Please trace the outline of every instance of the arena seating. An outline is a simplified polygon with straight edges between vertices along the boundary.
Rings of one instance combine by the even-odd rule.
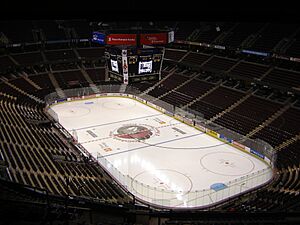
[[[72,71],[68,71],[56,73],[53,73],[56,80],[61,88],[65,89],[73,87],[78,87],[89,86],[88,82],[86,80],[80,70],[74,70]]]
[[[59,195],[72,195],[100,199],[106,202],[124,203],[129,201],[129,197],[116,187],[109,185],[112,181],[97,165],[86,163],[79,152],[78,152],[64,141],[62,136],[55,131],[56,128],[28,123],[26,119],[31,119],[42,120],[46,118],[41,108],[37,107],[34,108],[21,106],[4,100],[0,100],[1,107],[0,112],[1,117],[0,124],[1,127],[0,138],[2,153],[9,167],[9,175],[13,181],[23,184],[48,190],[50,194]],[[67,185],[66,179],[70,179]]]
[[[282,107],[280,104],[265,100],[259,97],[251,96],[245,101],[238,105],[238,106],[217,119],[215,122],[226,127],[244,135],[246,134],[262,123],[265,120]]]
[[[188,52],[184,51],[174,50],[170,49],[166,49],[165,52],[164,58],[165,57],[166,59],[175,60],[173,61],[178,61]]]
[[[299,57],[300,55],[300,33],[299,30],[293,39],[292,43],[291,44],[286,51],[286,54],[289,55],[293,56],[294,57]]]
[[[105,81],[105,72],[104,68],[101,68],[97,69],[86,69],[86,71],[92,80],[95,84],[99,84],[104,81]]]
[[[158,97],[167,92],[170,91],[177,86],[178,86],[188,79],[188,78],[182,75],[175,73],[161,83],[160,84],[160,85],[156,87],[148,93],[151,95],[155,97]]]
[[[65,32],[62,26],[61,29],[59,25],[59,24],[54,21],[48,20],[42,20],[38,21],[35,21],[35,24],[36,28],[41,29],[45,38],[45,40],[49,41],[58,40],[65,40],[66,38]]]
[[[216,57],[215,56],[212,58],[201,67],[204,69],[212,69],[216,71],[226,71],[230,69],[236,62],[235,60],[231,60],[230,58],[226,58]]]
[[[7,56],[0,56],[0,70],[2,71],[7,69],[15,65],[13,61]]]
[[[197,38],[196,39],[197,42],[208,43],[213,43],[216,38],[223,32],[226,31],[231,28],[234,24],[235,23],[227,22],[222,22],[218,23],[211,22],[207,23],[204,23],[199,26],[199,33]]]
[[[268,71],[269,67],[263,65],[257,64],[242,61],[238,63],[238,65],[233,68],[230,72],[231,74],[244,77],[251,78],[249,79],[258,78],[258,79],[261,77]]]
[[[93,59],[98,59],[102,57],[103,55],[104,57],[104,48],[78,48],[77,50],[79,54],[82,59],[88,58]]]
[[[24,21],[16,20],[4,21],[5,20],[1,21],[1,28],[0,32],[3,32],[8,39],[9,41],[9,43],[22,43],[27,42],[31,43],[35,41],[34,40],[32,32],[33,27],[31,21]],[[15,29],[11,29],[12,26]]]
[[[16,61],[17,62],[22,65],[31,65],[43,63],[43,59],[41,53],[39,52],[31,52],[29,53],[24,53],[11,55]]]
[[[228,88],[222,87],[218,88],[199,100],[192,104],[190,107],[195,110],[200,112],[205,116],[203,117],[207,119],[211,118],[221,112],[234,103],[244,96],[245,94]]]
[[[192,33],[197,25],[190,22],[180,22],[175,29],[175,38],[178,40],[187,40],[188,38]]]
[[[191,52],[182,60],[182,62],[186,62],[195,64],[196,65],[200,65],[205,62],[205,61],[209,59],[210,55],[203,54],[199,53]]]
[[[92,30],[89,25],[89,22],[85,20],[71,20],[69,21],[68,22],[68,27],[73,28],[74,32],[74,37],[77,38],[85,39],[86,38],[90,38],[91,36]]]
[[[273,147],[277,146],[285,140],[287,140],[298,134],[300,131],[300,129],[298,125],[296,125],[300,123],[300,110],[295,108],[290,108],[286,111],[269,125],[265,127],[257,133],[256,132],[255,137],[260,138],[266,141],[272,145]]]
[[[276,68],[273,70],[265,76],[262,80],[263,81],[270,82],[270,83],[285,87],[299,87],[300,85],[299,75],[300,73],[281,69],[277,68]]]
[[[259,51],[263,51],[267,52],[272,50],[281,39],[285,37],[289,37],[294,32],[297,27],[297,25],[293,24],[275,24],[271,23],[266,25],[266,26],[262,31],[262,33],[259,33],[259,37],[258,38],[251,47],[251,49]]]
[[[64,49],[66,50],[56,50],[46,51],[44,52],[46,56],[47,60],[52,61],[66,61],[70,59],[75,59],[76,56],[75,55],[73,51],[74,50],[68,49]]]
[[[264,24],[260,23],[239,23],[224,39],[222,44],[229,47],[236,48],[240,46],[251,34],[255,34],[262,26]]]
[[[169,45],[165,53],[165,60],[163,64],[162,81],[154,82],[143,82],[132,85],[138,89],[178,107],[188,106],[204,115],[208,120],[230,108],[213,122],[219,124],[239,133],[246,135],[257,128],[261,128],[250,137],[261,139],[272,145],[277,152],[276,174],[277,178],[267,187],[257,191],[249,196],[243,196],[235,201],[223,205],[218,209],[246,212],[293,210],[299,209],[299,195],[300,185],[299,178],[300,116],[299,102],[291,102],[300,97],[297,91],[300,86],[298,63],[269,59],[264,60],[255,56],[247,56],[216,50],[199,48],[196,53],[192,47],[188,50],[171,49]],[[34,52],[23,52],[27,47],[22,47],[20,54],[6,49],[1,54],[0,59],[0,176],[14,182],[46,190],[53,196],[64,197],[68,195],[106,203],[120,204],[133,203],[130,195],[124,193],[109,175],[99,166],[86,159],[49,121],[42,109],[45,105],[28,96],[32,95],[42,99],[45,95],[56,90],[50,76],[54,78],[61,89],[86,86],[90,85],[83,73],[86,72],[94,84],[105,84],[105,70],[100,58],[104,56],[104,47],[90,47],[94,44],[81,42],[70,48],[69,43],[38,46]],[[199,42],[222,44],[233,48],[243,46],[253,50],[274,52],[285,37],[288,44],[283,52],[290,56],[298,56],[299,31],[296,25],[255,23],[204,23],[182,28],[180,22],[175,36],[178,40],[191,38]],[[45,33],[45,41],[68,37],[89,39],[92,30],[87,21],[67,21],[60,30],[57,22],[39,23],[24,22],[24,27],[15,22],[9,23],[14,25],[23,33],[20,37],[5,26],[1,30],[9,39],[11,43],[39,41]],[[251,86],[251,82],[261,81],[265,84],[274,85],[284,92],[292,90],[293,95],[285,98],[279,103],[274,87]],[[192,221],[170,221],[165,224],[215,224],[214,222]],[[229,75],[235,75],[249,81],[229,79]],[[262,127],[260,126],[272,116],[276,116],[270,123]],[[289,108],[281,114],[275,114],[289,104]],[[34,35],[37,28],[41,28],[42,34]],[[233,105],[245,97],[249,97],[237,105]],[[5,163],[5,170],[1,167]],[[221,30],[217,31],[218,26]]]

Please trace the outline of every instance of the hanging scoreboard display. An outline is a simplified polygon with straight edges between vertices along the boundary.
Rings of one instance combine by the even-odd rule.
[[[106,48],[105,53],[106,63],[110,79],[120,81],[126,84],[134,82],[155,80],[159,80],[160,78],[162,61],[164,52],[164,47],[153,47],[145,46],[140,48],[131,46],[132,47],[124,46],[111,46]]]
[[[135,29],[129,29],[127,30],[114,30],[98,31],[93,33],[92,41],[102,44],[104,41],[105,48],[106,70],[108,75],[111,80],[116,80],[124,83],[125,84],[129,84],[133,82],[157,80],[161,80],[161,71],[164,54],[164,47],[165,45],[174,41],[174,31],[166,29],[167,30],[151,29],[147,30],[143,29],[139,30]]]

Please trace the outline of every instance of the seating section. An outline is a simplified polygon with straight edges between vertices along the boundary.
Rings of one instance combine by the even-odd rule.
[[[277,166],[279,169],[286,168],[289,166],[292,167],[296,166],[294,167],[300,168],[299,162],[300,156],[299,148],[300,146],[300,141],[299,139],[293,143],[289,145],[277,152]],[[297,187],[299,187],[299,185],[298,183]],[[299,188],[298,189],[295,190],[299,190]],[[299,179],[298,180],[299,182]],[[284,184],[284,181],[283,182]]]
[[[192,97],[181,93],[176,91],[172,91],[174,92],[171,92],[165,96],[160,99],[171,104],[178,107],[181,107],[189,103],[193,99]]]
[[[175,30],[175,35],[174,35],[175,40],[187,40],[188,38],[192,33],[197,26],[198,25],[191,22],[180,22]]]
[[[245,94],[242,93],[228,88],[222,87],[218,88],[199,100],[192,104],[190,107],[194,110],[201,112],[204,116],[204,118],[208,119],[211,118],[224,110],[244,96]]]
[[[212,58],[201,67],[204,69],[213,69],[215,71],[225,71],[229,70],[232,66],[236,64],[236,61],[232,60],[228,58],[223,58],[215,56]]]
[[[205,62],[205,61],[209,59],[210,55],[203,54],[199,53],[190,52],[182,61],[182,62],[195,64],[196,65],[200,65]]]
[[[279,42],[281,40],[285,37],[289,37],[296,30],[297,26],[298,25],[292,24],[273,24],[269,23],[263,30],[259,35],[259,37],[250,48],[254,50],[267,52],[272,51],[272,50]]]
[[[144,81],[146,82],[134,83],[133,83],[130,85],[136,88],[140,91],[142,92],[147,90],[149,88],[153,86],[156,82],[157,81],[150,82]]]
[[[230,111],[225,114],[213,122],[215,122],[232,130],[245,135],[251,131],[259,125],[282,107],[280,104],[269,101],[255,96],[251,96],[246,100]]]
[[[184,51],[174,50],[170,49],[166,49],[165,52],[164,58],[166,59],[175,60],[173,61],[178,61],[188,52]]]
[[[290,208],[297,206],[300,199],[298,194],[290,192],[281,191],[272,189],[267,189],[257,193],[257,195],[252,200],[248,200],[245,204],[240,205],[240,206],[235,208],[237,212],[238,211],[256,212],[269,211],[273,210],[276,211],[281,212]],[[277,223],[272,223],[275,224],[279,224]],[[271,223],[267,223],[265,224],[269,224]]]
[[[222,44],[226,46],[229,46],[233,48],[238,48],[243,42],[243,41],[247,39],[247,37],[258,32],[258,31],[262,26],[264,24],[260,23],[239,23],[224,39]]]
[[[37,28],[41,29],[45,37],[45,40],[51,41],[56,40],[65,40],[66,38],[65,32],[63,28],[59,26],[59,24],[54,21],[48,20],[50,21],[45,20],[41,20],[39,21],[35,21],[35,24]]]
[[[1,87],[0,92],[3,94],[8,95],[17,102],[21,104],[27,103],[34,104],[39,104],[34,100],[28,97],[27,95],[13,87],[8,84],[4,83],[0,83]],[[1,96],[3,96],[2,94]]]
[[[194,99],[202,95],[214,86],[213,84],[203,81],[201,81],[196,78],[190,81],[181,87],[177,89],[177,91],[182,93],[182,94],[190,96]]]
[[[158,97],[164,94],[169,91],[170,91],[184,82],[188,79],[188,78],[179,74],[175,73],[173,74],[165,80],[159,85],[149,92],[149,94],[155,97]]]
[[[230,73],[234,75],[235,75],[252,79],[255,78],[259,78],[261,77],[268,71],[269,67],[263,65],[250,63],[242,61],[243,62],[238,63],[238,65],[231,70]]]
[[[70,62],[66,63],[59,63],[51,64],[50,66],[52,71],[61,71],[74,70],[78,69],[78,66],[76,62]]]
[[[8,39],[10,43],[21,43],[30,42],[30,43],[34,42],[32,31],[33,26],[32,25],[31,21],[22,20],[22,21],[17,20],[13,20],[7,21],[2,20],[0,24],[1,29],[0,32],[3,32],[4,34]],[[13,29],[10,28],[14,27],[13,28]]]
[[[54,86],[53,86],[49,77],[48,73],[40,73],[40,74],[29,76],[29,79],[33,81],[35,83],[40,87],[43,89],[54,89]]]
[[[92,31],[98,25],[82,20],[72,21],[23,21],[0,22],[1,41],[5,42],[7,37],[9,43],[40,42],[35,46],[30,44],[4,48],[0,55],[0,177],[15,182],[47,190],[49,194],[57,196],[70,196],[120,205],[128,203],[132,204],[132,200],[99,165],[90,162],[49,120],[44,111],[44,104],[37,102],[31,95],[42,99],[55,89],[49,76],[53,76],[61,89],[90,86],[83,73],[86,72],[96,85],[105,83],[104,48],[87,41],[70,42],[71,39],[90,39]],[[297,96],[283,95],[283,104],[270,100],[279,98],[272,87],[253,87],[251,82],[262,79],[262,82],[296,91],[300,88],[299,65],[293,62],[268,58],[264,60],[256,56],[244,55],[196,45],[184,50],[166,48],[163,64],[161,78],[166,78],[175,67],[177,71],[157,85],[156,81],[131,84],[142,92],[154,86],[156,87],[147,93],[180,108],[185,106],[204,115],[205,119],[210,119],[227,109],[244,97],[246,93],[235,89],[248,90],[247,94],[251,94],[250,86],[259,90],[218,118],[214,122],[239,133],[245,135],[257,128],[262,128],[250,138],[263,139],[277,149],[276,173],[277,178],[267,187],[248,197],[221,207],[232,207],[235,211],[250,212],[276,210],[299,209],[300,171],[300,139],[300,109],[296,107],[298,103],[294,104],[264,127],[259,126],[285,106],[286,102],[296,101]],[[191,23],[180,22],[175,24],[175,39],[215,44],[233,48],[246,48],[250,50],[283,54],[289,57],[300,57],[299,25],[294,24],[254,23],[215,23],[211,22]],[[224,72],[244,78],[250,83],[218,76]],[[188,222],[177,221],[176,224],[199,224],[195,222]],[[69,40],[59,44],[50,40]],[[188,68],[198,64],[197,68]],[[173,221],[165,223],[171,225]],[[22,76],[27,73],[28,77]]]
[[[59,85],[62,89],[67,88],[90,86],[89,85],[87,81],[84,77],[80,70],[76,70],[78,71],[68,71],[56,73],[53,74]]]
[[[88,39],[91,38],[92,32],[92,30],[90,26],[89,27],[89,22],[85,20],[70,20],[72,21],[68,21],[68,26],[71,28],[73,28],[75,34],[74,38]]]
[[[86,71],[92,80],[95,84],[98,84],[104,81],[105,81],[105,70],[104,68],[101,68],[97,69],[86,69]]]
[[[284,70],[278,69],[276,68],[273,70],[262,79],[262,81],[269,82],[273,84],[285,87],[299,87],[300,85],[300,78],[299,80],[300,73]]]
[[[229,29],[235,24],[230,22],[226,22],[214,23],[210,22],[208,23],[203,23],[202,26],[199,27],[199,33],[197,38],[196,39],[197,42],[208,43],[208,44],[213,43],[213,42],[222,32],[226,32]]]
[[[0,99],[0,148],[4,158],[5,162],[7,162],[9,175],[12,181],[31,186],[48,190],[49,194],[61,196],[70,195],[102,200],[109,203],[115,203],[122,204],[130,201],[130,198],[120,189],[116,186],[112,185],[112,180],[100,167],[85,160],[77,150],[66,142],[56,129],[48,125],[41,125],[28,123],[27,119],[43,120],[47,118],[44,114],[42,108],[37,106],[35,107],[22,106],[11,102]]]
[[[291,138],[296,135],[300,133],[300,127],[297,125],[300,124],[300,110],[295,108],[289,108],[289,109],[267,126],[265,127],[257,133],[256,133],[254,137],[263,139],[264,140],[269,143],[273,146],[277,146],[282,143],[282,142]]]
[[[298,31],[297,34],[293,40],[292,44],[290,45],[286,51],[286,54],[294,57],[298,57],[299,59],[300,55],[300,31]]]
[[[13,61],[7,56],[0,56],[0,71],[4,71],[11,67],[15,65]]]
[[[23,65],[30,65],[39,64],[43,62],[43,60],[42,56],[40,52],[31,52],[29,53],[15,54],[11,56],[20,64]]]
[[[86,48],[82,49],[81,48],[77,49],[77,50],[81,58],[94,59],[99,59],[103,57],[104,55],[104,48]]]
[[[46,56],[47,60],[52,61],[67,61],[69,59],[75,59],[76,57],[73,51],[74,50],[68,49],[64,49],[66,50],[56,50],[46,51],[44,52]]]

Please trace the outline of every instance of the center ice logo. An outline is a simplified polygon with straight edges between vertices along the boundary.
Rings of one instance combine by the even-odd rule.
[[[113,137],[120,140],[135,141],[145,140],[150,138],[151,136],[156,135],[160,132],[155,128],[147,125],[139,125],[131,124],[129,125],[125,125],[119,128],[115,131],[112,134]]]

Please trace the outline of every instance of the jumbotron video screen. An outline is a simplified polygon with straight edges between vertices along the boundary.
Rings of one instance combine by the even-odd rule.
[[[115,46],[113,47],[106,48],[105,53],[106,63],[110,79],[117,80],[126,83],[124,80],[124,72],[128,74],[128,83],[148,80],[159,80],[163,54],[164,49],[161,47],[153,47],[139,48],[135,47],[125,48],[121,46]]]

